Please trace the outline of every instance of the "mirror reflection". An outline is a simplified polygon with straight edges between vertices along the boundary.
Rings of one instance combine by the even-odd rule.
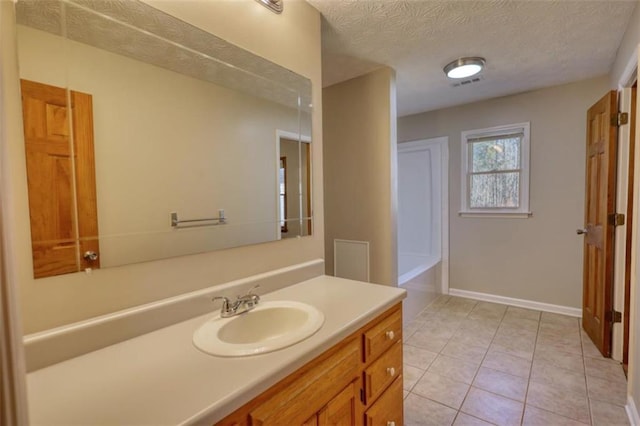
[[[311,182],[310,173],[311,169],[310,138],[303,137],[295,140],[296,135],[279,132],[279,157],[280,161],[279,176],[279,206],[280,232],[282,238],[311,235],[311,222],[308,215],[311,210],[310,186]]]
[[[18,1],[18,39],[34,270],[36,278],[95,268],[101,268],[307,235],[312,233],[311,176],[311,86],[309,80],[139,2],[133,1]]]

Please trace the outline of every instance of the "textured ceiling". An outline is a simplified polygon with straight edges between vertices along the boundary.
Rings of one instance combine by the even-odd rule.
[[[323,14],[323,85],[328,86],[368,72],[386,64],[397,71],[398,115],[406,115],[603,75],[609,72],[636,1],[612,0],[563,0],[545,1],[483,0],[479,1],[441,0],[307,0]],[[488,63],[480,81],[455,88],[441,69],[448,63],[462,56],[483,56]]]

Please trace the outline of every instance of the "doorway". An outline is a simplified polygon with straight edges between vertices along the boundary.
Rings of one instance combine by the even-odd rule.
[[[632,234],[636,225],[633,212],[633,197],[634,177],[636,165],[635,155],[637,88],[637,67],[634,66],[630,72],[622,78],[618,93],[619,97],[618,110],[622,113],[628,115],[627,124],[619,126],[618,133],[618,160],[616,202],[616,211],[625,214],[625,224],[615,228],[615,246],[613,304],[613,310],[621,313],[621,322],[613,323],[611,358],[622,363],[625,373],[627,373],[629,351],[631,282],[632,248]],[[635,59],[631,63],[638,63]]]
[[[616,227],[613,306],[614,311],[621,312],[621,323],[613,323],[612,338],[612,359],[622,362],[626,373],[628,364],[630,317],[630,298],[632,253],[632,234],[635,224],[633,212],[633,187],[635,167],[635,140],[637,88],[636,72],[634,72],[627,85],[619,90],[619,111],[628,114],[628,125],[624,125],[619,128],[618,136],[619,154],[618,158],[617,211],[625,214],[626,220],[624,226]]]
[[[628,85],[621,85],[619,92],[611,91],[588,110],[585,210],[585,228],[577,231],[585,236],[584,249],[583,328],[603,355],[622,363],[625,369],[628,363],[631,259],[633,221],[633,190],[635,159],[636,71],[628,77]]]
[[[276,136],[277,186],[278,197],[276,214],[277,220],[276,230],[278,239],[308,236],[312,234],[311,209],[311,137],[281,130],[276,130]]]

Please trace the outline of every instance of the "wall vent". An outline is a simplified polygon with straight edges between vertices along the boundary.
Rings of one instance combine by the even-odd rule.
[[[458,87],[470,85],[470,84],[479,82],[479,81],[483,80],[483,76],[478,76],[464,80],[458,81],[454,83],[451,84],[452,87]]]

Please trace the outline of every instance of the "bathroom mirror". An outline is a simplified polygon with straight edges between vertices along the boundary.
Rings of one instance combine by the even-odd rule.
[[[137,0],[19,0],[17,4],[18,48],[22,94],[34,271],[36,278],[178,256],[312,234],[311,175],[311,81]]]

